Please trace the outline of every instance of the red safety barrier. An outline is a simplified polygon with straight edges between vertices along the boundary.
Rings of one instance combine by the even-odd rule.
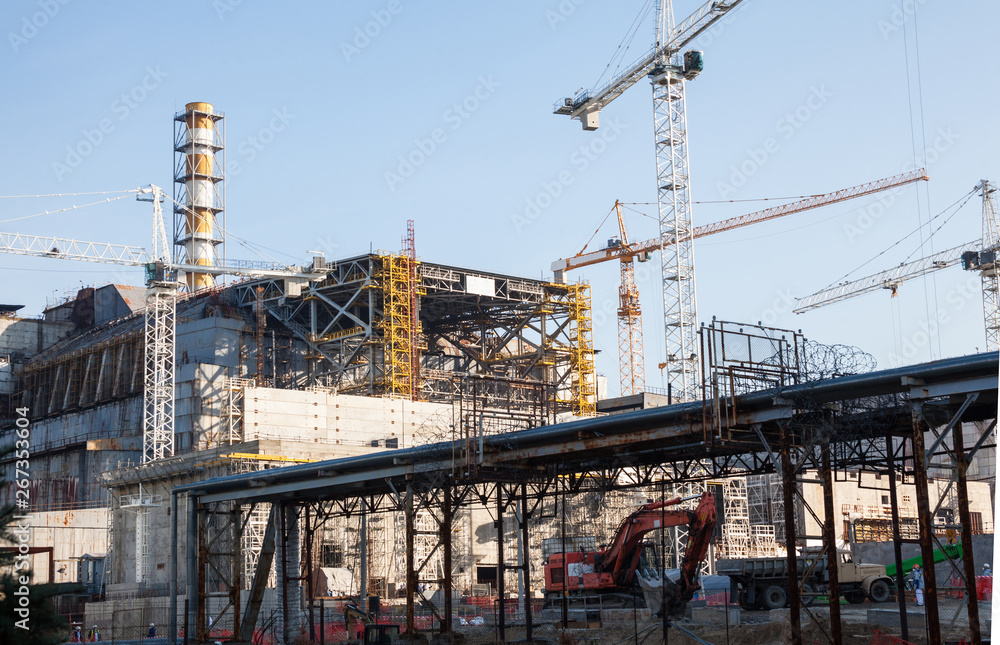
[[[992,600],[992,591],[993,585],[992,576],[976,576],[976,588],[978,600]]]
[[[877,629],[874,632],[874,636],[870,642],[870,645],[914,645],[914,644],[891,635],[883,634]]]

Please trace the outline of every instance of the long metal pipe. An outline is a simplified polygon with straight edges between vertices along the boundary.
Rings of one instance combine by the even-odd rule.
[[[823,403],[856,396],[871,396],[909,391],[909,386],[901,384],[904,377],[915,377],[929,383],[940,380],[996,375],[1000,353],[992,352],[882,371],[837,378],[747,394],[739,398],[739,409],[748,411],[773,407],[775,398],[792,399],[806,396],[811,402]],[[434,458],[451,459],[452,442],[442,442],[427,445],[364,455],[215,478],[182,485],[174,489],[181,492],[193,491],[201,495],[247,489],[251,483],[268,484],[316,479],[320,472],[359,472],[389,468],[406,461],[427,461]],[[483,437],[484,450],[502,449],[514,443],[520,448],[576,439],[583,433],[609,435],[681,424],[690,425],[692,418],[702,418],[702,402],[698,401],[622,414],[590,418],[506,434]]]
[[[168,645],[177,645],[177,606],[178,568],[177,564],[178,538],[178,495],[175,491],[171,496],[171,512],[170,559],[171,565],[169,585],[169,590],[170,599],[169,603],[168,640]]]

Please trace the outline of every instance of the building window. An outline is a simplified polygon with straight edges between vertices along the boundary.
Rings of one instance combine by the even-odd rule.
[[[902,494],[902,499],[903,503],[910,503],[911,501],[911,496],[907,494]]]
[[[882,504],[884,505],[888,505],[890,504],[889,497],[888,495],[883,495],[881,496]]]
[[[340,568],[344,566],[344,562],[342,546],[338,544],[323,544],[322,547],[321,556],[324,567]]]
[[[980,512],[970,512],[970,526],[972,534],[982,534],[983,530],[982,513]]]

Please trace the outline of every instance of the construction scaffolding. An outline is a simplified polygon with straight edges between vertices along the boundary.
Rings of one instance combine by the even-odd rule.
[[[233,303],[250,314],[257,301],[256,287],[263,286],[263,302],[270,318],[280,323],[304,345],[306,366],[303,386],[322,385],[346,394],[401,397],[449,403],[462,397],[463,382],[472,377],[537,383],[545,387],[550,415],[562,412],[593,412],[596,396],[589,286],[565,285],[416,261],[412,241],[404,240],[405,254],[377,253],[324,264],[327,278],[299,291],[288,289],[282,280],[256,280],[232,286]]]
[[[594,361],[593,331],[592,326],[590,285],[585,283],[569,284],[569,313],[571,356],[571,375],[572,411],[579,416],[593,416],[596,412],[596,375]]]
[[[419,360],[419,323],[415,309],[416,289],[413,282],[416,274],[415,260],[411,260],[408,255],[385,255],[380,257],[382,270],[377,277],[382,293],[382,318],[378,325],[381,329],[384,340],[384,357],[383,361],[385,378],[381,385],[388,396],[416,399],[420,392],[417,369]]]

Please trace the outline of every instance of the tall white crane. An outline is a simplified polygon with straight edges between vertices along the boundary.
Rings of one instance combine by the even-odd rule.
[[[796,299],[798,304],[793,313],[802,313],[823,306],[881,289],[890,290],[894,296],[902,282],[961,263],[963,269],[979,272],[982,280],[987,351],[996,351],[1000,346],[1000,318],[996,256],[1000,248],[1000,226],[996,201],[996,185],[986,180],[981,180],[974,189],[982,195],[982,239],[959,246],[855,280],[832,286],[805,297]]]
[[[654,46],[646,56],[596,90],[581,92],[556,104],[554,112],[580,120],[585,131],[599,128],[599,112],[643,77],[649,77],[653,90],[655,147],[656,151],[659,234],[663,242],[661,254],[666,346],[665,370],[669,387],[680,401],[694,399],[698,388],[697,316],[685,99],[685,81],[694,79],[703,68],[703,56],[698,50],[681,53],[683,47],[744,0],[714,0],[707,2],[681,23],[675,27],[671,0],[660,0],[657,10]]]

